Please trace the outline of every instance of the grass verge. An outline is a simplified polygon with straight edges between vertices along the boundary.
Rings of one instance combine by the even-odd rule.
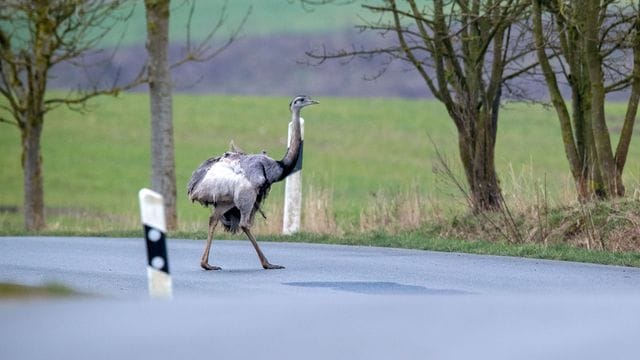
[[[259,237],[257,241],[271,241],[345,245],[370,246],[411,249],[487,255],[525,257],[529,258],[580,262],[609,265],[640,267],[640,254],[631,252],[613,252],[597,250],[590,250],[563,244],[546,245],[538,244],[511,244],[500,241],[496,242],[484,240],[468,241],[469,240],[444,238],[430,235],[424,232],[418,231],[391,235],[377,232],[365,234],[336,236],[302,233],[290,236],[276,235]],[[189,234],[177,234],[182,238],[190,238]],[[207,234],[201,233],[196,238],[205,238]]]
[[[621,266],[640,267],[640,252],[607,251],[582,248],[566,244],[541,244],[535,243],[515,244],[500,240],[476,240],[472,241],[458,238],[445,238],[437,235],[435,228],[391,234],[379,232],[372,232],[361,234],[331,235],[302,232],[294,235],[261,235],[256,239],[260,242],[285,242],[323,244],[365,246],[409,249],[487,255],[523,257],[537,259],[557,260]],[[46,231],[37,235],[58,236],[130,237],[142,237],[142,231],[121,230],[100,233],[82,232],[66,232]],[[179,231],[169,235],[173,239],[191,239],[205,240],[207,235],[205,231],[188,232]],[[242,235],[219,234],[215,237],[242,241],[246,240]],[[17,235],[35,235],[23,233]]]

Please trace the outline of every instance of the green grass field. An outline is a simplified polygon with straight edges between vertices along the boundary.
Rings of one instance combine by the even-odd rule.
[[[401,194],[418,193],[428,216],[445,212],[465,212],[460,199],[451,185],[433,173],[434,151],[427,138],[428,133],[458,170],[455,129],[438,102],[413,100],[320,98],[321,105],[305,109],[305,152],[303,178],[305,189],[327,193],[338,225],[348,230],[355,228],[363,213]],[[127,94],[116,98],[102,98],[92,102],[88,112],[80,113],[61,108],[47,115],[42,143],[44,163],[45,191],[49,230],[72,231],[92,230],[96,232],[138,228],[137,190],[150,184],[148,97],[143,94]],[[225,151],[231,139],[247,152],[258,152],[264,149],[274,158],[280,158],[286,150],[286,130],[289,119],[288,98],[176,95],[174,111],[179,220],[182,230],[204,229],[208,210],[187,201],[185,188],[192,171],[204,160]],[[554,113],[539,106],[512,104],[505,107],[500,120],[496,159],[506,198],[525,202],[534,198],[536,190],[546,185],[552,206],[572,201],[573,193]],[[0,184],[0,206],[21,207],[22,199],[19,132],[7,124],[0,124]],[[626,184],[631,192],[638,188],[640,168],[640,146],[633,142],[626,171]],[[18,213],[0,213],[0,222],[3,234],[22,230],[22,220]],[[275,184],[267,201],[268,217],[282,204],[282,184]],[[610,126],[615,129],[624,107],[618,104],[609,104]],[[271,215],[269,221],[279,227],[277,215]]]

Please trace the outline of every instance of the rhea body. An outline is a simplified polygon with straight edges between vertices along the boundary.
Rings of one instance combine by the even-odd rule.
[[[243,231],[251,242],[257,254],[264,269],[283,269],[283,266],[271,264],[262,252],[250,229],[256,212],[262,212],[260,207],[268,193],[272,184],[286,178],[294,169],[300,155],[302,144],[300,124],[300,112],[303,107],[319,103],[306,95],[295,96],[290,105],[292,117],[292,128],[290,144],[282,160],[275,160],[263,153],[259,154],[246,154],[232,146],[231,150],[220,156],[206,160],[194,171],[187,187],[188,196],[191,200],[213,208],[209,221],[207,242],[201,260],[201,268],[208,270],[219,270],[220,267],[209,264],[209,256],[214,232],[220,221],[226,230],[232,232]]]

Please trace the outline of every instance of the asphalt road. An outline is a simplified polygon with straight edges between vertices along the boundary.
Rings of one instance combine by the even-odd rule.
[[[245,359],[250,357],[312,359],[340,358],[357,359],[625,359],[638,357],[640,330],[640,269],[551,261],[378,248],[282,243],[261,243],[270,262],[288,267],[284,270],[263,271],[248,241],[215,241],[211,261],[224,269],[209,273],[198,268],[203,241],[177,240],[169,242],[169,260],[174,286],[173,301],[148,301],[144,240],[140,239],[0,237],[0,280],[34,285],[56,281],[93,296],[62,300],[7,301],[0,303],[0,359],[125,359],[142,358],[165,359],[208,357]]]

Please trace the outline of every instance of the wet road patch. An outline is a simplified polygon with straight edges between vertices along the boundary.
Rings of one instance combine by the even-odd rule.
[[[350,292],[362,294],[380,294],[391,295],[395,294],[402,295],[445,295],[468,294],[468,292],[450,289],[433,289],[422,286],[402,284],[395,282],[378,282],[356,281],[347,281],[317,282],[313,281],[311,282],[287,282],[282,285],[310,288],[328,288],[333,290]]]

